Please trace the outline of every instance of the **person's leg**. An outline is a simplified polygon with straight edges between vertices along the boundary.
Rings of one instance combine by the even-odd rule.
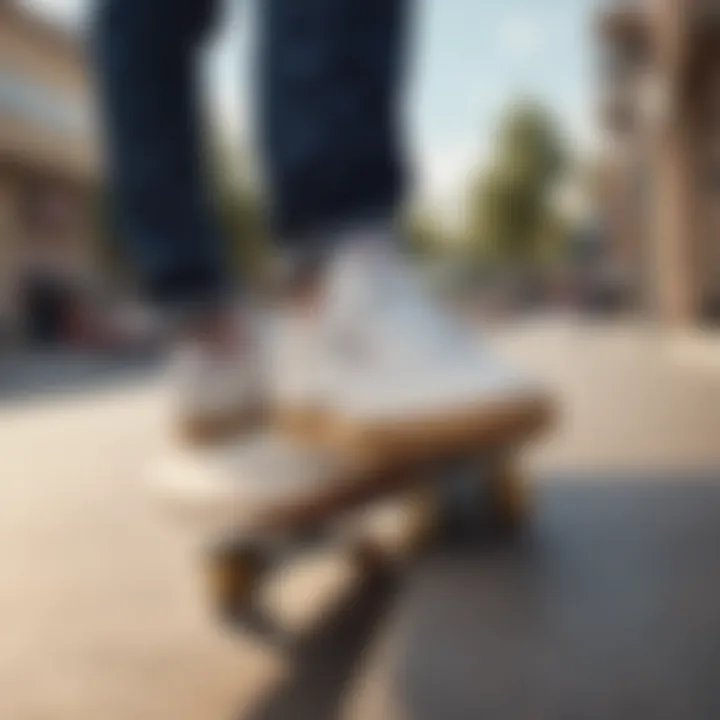
[[[260,4],[259,93],[260,125],[273,228],[280,242],[300,251],[313,252],[316,242],[333,242],[340,232],[356,224],[393,218],[404,191],[404,172],[400,133],[403,65],[409,0],[264,0]]]
[[[143,287],[153,301],[172,310],[217,304],[228,290],[223,260],[223,244],[211,207],[202,139],[202,119],[198,91],[198,56],[216,9],[216,0],[98,0],[95,30],[95,47],[101,103],[105,122],[109,169],[115,205],[125,241]]]
[[[257,342],[246,312],[237,315],[232,306],[224,244],[212,209],[212,185],[208,182],[209,164],[205,151],[199,88],[200,76],[199,55],[216,8],[216,0],[99,0],[95,40],[101,96],[106,124],[110,174],[122,232],[145,291],[173,322],[176,361],[173,365],[176,391],[172,400],[182,434],[192,440],[207,440],[234,433],[243,425],[255,426],[262,400],[258,379]]]
[[[355,264],[344,260],[372,246],[394,246],[396,215],[405,190],[405,173],[402,143],[402,112],[404,63],[411,0],[263,0],[259,3],[258,92],[259,127],[271,223],[282,270],[278,292],[287,331],[276,333],[281,350],[275,353],[273,400],[281,425],[314,426],[315,411],[333,396],[324,369],[332,367],[332,348],[341,343],[330,330],[331,326],[346,338],[346,309],[355,304],[357,282],[338,268]],[[337,292],[338,279],[343,286],[354,286],[347,292]]]

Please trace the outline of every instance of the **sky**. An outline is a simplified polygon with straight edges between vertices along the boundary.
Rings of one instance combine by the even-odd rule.
[[[471,169],[490,152],[494,127],[503,108],[516,97],[533,96],[546,103],[561,122],[570,141],[581,148],[589,148],[597,135],[593,119],[593,46],[592,23],[596,0],[416,0],[417,10],[408,100],[408,133],[422,193],[433,198],[452,193],[466,178]],[[225,126],[236,129],[242,137],[252,138],[249,71],[252,41],[252,3],[245,0],[232,0],[227,23],[215,41],[208,63],[212,103],[217,105]],[[57,21],[80,26],[93,0],[22,0]]]

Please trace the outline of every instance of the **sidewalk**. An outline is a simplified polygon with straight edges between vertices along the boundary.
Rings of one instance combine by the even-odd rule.
[[[246,638],[232,638],[208,619],[194,560],[181,533],[149,504],[142,472],[164,428],[161,392],[151,374],[101,374],[103,381],[77,384],[57,393],[33,392],[0,405],[0,613],[5,625],[0,651],[0,717],[15,720],[301,720],[431,720],[475,717],[542,718],[705,717],[712,701],[720,708],[712,662],[720,584],[714,550],[720,542],[720,498],[715,475],[720,476],[720,381],[676,365],[642,334],[627,326],[581,326],[565,321],[519,327],[501,338],[507,353],[556,386],[564,408],[562,428],[535,453],[531,465],[539,480],[539,507],[533,543],[524,551],[445,553],[428,559],[398,588],[366,587],[357,595],[350,592],[356,579],[336,557],[319,558],[272,589],[272,596],[300,629],[319,619],[319,631],[307,634],[296,656],[284,656]],[[53,375],[52,368],[36,369],[31,374]]]
[[[720,378],[720,329],[705,330],[697,329],[670,333],[667,338],[668,348],[671,357],[681,366],[712,374]]]

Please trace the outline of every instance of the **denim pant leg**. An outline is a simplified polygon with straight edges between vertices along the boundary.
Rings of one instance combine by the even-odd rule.
[[[260,0],[258,7],[260,21],[258,66],[259,126],[270,198],[271,218],[276,234],[302,252],[309,244],[336,228],[367,219],[392,216],[401,200],[405,182],[401,144],[402,76],[409,0]]]
[[[223,258],[224,243],[213,215],[205,158],[201,146],[204,138],[198,91],[199,78],[198,55],[215,10],[215,0],[98,0],[94,38],[100,96],[107,134],[108,157],[118,219],[131,256],[144,287],[155,301],[171,307],[194,306],[219,301],[227,289]]]

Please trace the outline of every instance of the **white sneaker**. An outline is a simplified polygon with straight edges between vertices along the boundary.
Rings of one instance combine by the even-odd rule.
[[[181,437],[193,444],[202,444],[225,439],[257,428],[261,421],[265,405],[261,339],[257,327],[246,327],[243,332],[251,337],[238,346],[220,350],[201,342],[186,342],[178,348],[171,364],[171,403],[171,411],[176,420]]]
[[[464,328],[431,300],[420,279],[389,243],[367,243],[342,250],[328,269],[326,302],[318,317],[316,333],[295,344],[295,353],[304,360],[294,366],[296,393],[284,393],[284,416],[300,420],[290,425],[292,432],[307,426],[309,417],[313,433],[332,441],[347,441],[383,451],[401,447],[417,452],[417,442],[427,448],[454,447],[463,442],[475,443],[490,435],[518,432],[532,421],[543,419],[547,411],[545,400],[535,385],[496,359],[470,329]]]
[[[293,442],[275,433],[261,430],[244,436],[242,442],[217,443],[208,447],[188,449],[174,445],[166,449],[151,466],[149,477],[154,495],[179,517],[187,521],[202,539],[208,540],[231,536],[238,540],[245,534],[256,539],[270,529],[271,522],[283,514],[294,515],[321,499],[338,483],[353,480],[355,468],[347,462],[344,456],[330,452],[320,452],[303,444]]]
[[[330,377],[334,369],[331,363],[332,357],[328,349],[321,317],[308,317],[290,310],[278,310],[268,323],[268,365],[269,369],[268,398],[272,425],[282,432],[300,440],[321,441],[325,438],[331,387]]]

